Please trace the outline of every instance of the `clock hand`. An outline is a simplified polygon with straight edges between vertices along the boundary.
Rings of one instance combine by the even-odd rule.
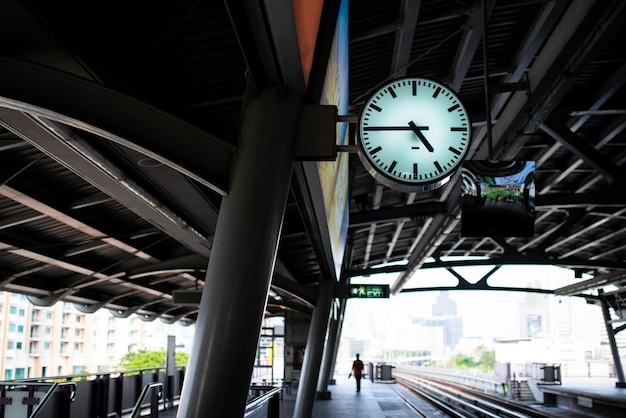
[[[398,131],[407,130],[412,130],[412,128],[411,127],[401,126],[368,126],[363,128],[364,131],[395,131],[400,130]]]
[[[429,152],[434,152],[434,148],[432,146],[426,138],[422,133],[421,131],[424,130],[428,130],[428,126],[419,126],[421,127],[416,126],[414,122],[410,120],[409,125],[411,129],[416,135],[424,144],[426,148]]]

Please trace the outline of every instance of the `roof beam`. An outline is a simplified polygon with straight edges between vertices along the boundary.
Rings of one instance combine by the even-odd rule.
[[[421,0],[401,0],[398,20],[396,23],[396,32],[394,44],[394,48],[391,59],[391,63],[390,74],[394,77],[403,77],[406,75],[412,48],[415,30],[421,5]]]
[[[149,255],[119,240],[110,237],[105,233],[94,228],[67,214],[29,196],[27,196],[21,192],[8,186],[0,186],[0,195],[12,200],[22,205],[40,213],[46,217],[51,218],[65,225],[73,228],[95,239],[100,240],[108,245],[112,246],[129,253],[134,256],[150,262],[156,262],[157,260]]]
[[[241,0],[226,0],[225,3],[245,61],[250,75],[258,89],[268,83],[276,83],[295,91],[304,91],[305,87],[292,6],[291,1],[265,1],[253,2]]]
[[[608,143],[626,128],[626,115],[620,117],[604,128],[598,135],[598,139],[593,148],[598,150]],[[566,165],[567,168],[560,173],[558,172],[541,182],[544,186],[540,192],[545,194],[555,186],[563,179],[579,167],[580,167],[585,160],[584,158],[579,158],[578,153],[574,153],[576,157],[571,159]],[[562,145],[558,140],[555,145],[549,150],[550,154]],[[572,128],[562,128],[567,131],[568,130],[574,135]],[[603,157],[598,157],[600,160],[604,158],[608,164],[612,164]],[[598,151],[594,151],[591,155],[596,155]],[[585,190],[577,190],[577,192],[581,192]],[[574,124],[575,127],[580,125]]]
[[[39,213],[24,213],[4,218],[0,222],[0,230],[10,228],[18,225],[25,224],[41,219],[46,217],[46,215]],[[1,191],[4,186],[0,186],[0,194],[2,194]]]
[[[626,173],[620,168],[616,166],[605,158],[599,151],[570,130],[566,127],[556,126],[553,124],[542,123],[539,127],[543,131],[566,148],[576,156],[603,176],[611,189],[614,186],[620,186],[620,180],[626,177]]]
[[[545,249],[546,253],[552,251],[556,248],[571,241],[583,236],[586,232],[591,231],[604,225],[617,218],[622,215],[626,214],[626,206],[620,210],[612,214],[608,214],[595,222],[581,229],[574,233],[569,234],[567,237],[557,241]]]
[[[131,208],[148,222],[158,227],[166,234],[177,240],[192,250],[208,258],[211,244],[208,239],[197,232],[182,219],[155,198],[146,190],[136,183],[118,167],[108,161],[84,140],[77,136],[66,127],[43,118],[34,118],[19,111],[0,107],[0,122],[28,142],[56,160],[63,161],[65,165],[83,178],[87,179],[106,194],[113,197],[125,206]],[[105,234],[77,221],[71,217],[16,191],[8,192],[9,188],[4,186],[0,189],[8,197],[99,239],[110,241],[112,239]],[[114,240],[110,243],[138,257],[150,257],[119,241]]]
[[[394,220],[399,220],[425,216],[432,216],[436,214],[445,213],[449,211],[448,203],[435,201],[436,202],[425,202],[414,204],[410,204],[403,206],[372,210],[352,213],[350,216],[350,228],[354,228],[366,226],[380,222],[388,222]]]
[[[472,8],[467,11],[468,21],[466,25],[456,52],[454,58],[448,78],[448,83],[454,91],[459,91],[482,38],[484,25],[482,7],[483,0],[476,0]],[[487,16],[490,15],[495,5],[495,0],[490,0],[485,2],[487,5]]]
[[[574,83],[577,77],[621,27],[626,16],[626,2],[613,2],[610,7],[606,7],[606,3],[581,0],[572,2],[529,70],[528,78],[531,82],[531,93],[517,92],[512,95],[510,100],[494,126],[494,156],[498,159],[514,159],[531,134],[535,132],[557,105]],[[480,143],[475,159],[486,159],[489,154],[487,143]]]
[[[429,219],[432,221],[422,229],[422,235],[418,241],[416,238],[417,246],[410,256],[406,268],[395,281],[391,287],[391,293],[395,294],[401,291],[405,284],[424,263],[426,259],[436,250],[436,245],[437,238],[443,235],[439,232],[444,229],[449,219],[448,214],[438,214]]]
[[[593,111],[597,111],[612,97],[619,91],[626,82],[626,63],[618,67],[616,71],[613,72],[595,92],[595,96],[591,100],[591,105],[587,111],[591,113],[573,116],[568,123],[568,127],[575,133],[591,116]]]
[[[184,121],[147,104],[88,80],[46,67],[2,57],[0,61],[0,106],[27,112],[83,130],[140,152],[192,178],[218,193],[226,195],[231,160],[235,147]]]
[[[109,300],[102,306],[98,301],[92,309],[87,306],[85,310],[98,309],[103,306],[108,305],[115,300],[132,293],[140,292],[145,295],[150,295],[162,301],[172,299],[172,295],[163,292],[119,277],[119,275],[111,275],[96,271],[89,267],[79,265],[60,258],[54,255],[20,248],[5,242],[0,242],[0,248],[7,252],[52,266],[76,273],[82,278],[68,286],[37,296],[27,296],[32,303],[41,306],[50,306],[62,300],[69,300],[81,290],[102,282],[106,282],[114,286],[126,287],[128,291]],[[24,272],[16,273],[8,279],[3,281],[3,289],[9,291],[14,290],[25,294],[19,283],[14,283],[15,279],[31,274],[43,268],[37,267]],[[118,306],[106,306],[112,309],[121,310]],[[158,317],[165,312],[155,312]],[[154,299],[150,304],[155,303]]]
[[[586,291],[595,289],[623,281],[626,276],[626,271],[615,271],[613,272],[597,276],[593,278],[559,288],[554,290],[554,294],[565,296],[571,296],[580,294]]]

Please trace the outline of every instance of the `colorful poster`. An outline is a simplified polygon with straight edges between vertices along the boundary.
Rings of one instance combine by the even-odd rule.
[[[336,161],[324,162],[319,162],[318,167],[329,231],[332,253],[338,278],[340,275],[347,235],[349,207],[348,190],[348,153],[339,153]],[[348,2],[345,0],[341,2],[332,49],[329,60],[320,104],[326,105],[331,104],[337,107],[339,115],[348,115],[348,109]],[[344,145],[348,143],[348,128],[347,123],[338,123],[336,135],[338,145]]]

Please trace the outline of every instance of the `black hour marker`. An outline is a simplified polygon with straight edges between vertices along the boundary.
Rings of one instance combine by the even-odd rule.
[[[467,131],[467,127],[451,127],[451,131],[454,132],[465,132]]]
[[[415,96],[417,95],[417,85],[416,81],[412,81],[412,95]]]
[[[397,164],[397,161],[394,160],[389,167],[389,172],[393,172],[393,171],[395,168]]]
[[[443,172],[442,168],[438,161],[434,161],[434,164],[437,169],[439,173]]]
[[[438,86],[432,96],[433,98],[437,98],[437,97],[439,94],[441,90],[440,86],[439,88]]]
[[[389,86],[388,91],[392,97],[392,98],[396,98],[397,96],[394,90],[390,87]]]
[[[375,148],[370,152],[371,154],[372,155],[373,155],[377,153],[383,149],[381,148],[383,147],[379,146]]]
[[[461,155],[461,151],[451,146],[449,147],[449,151],[450,151],[457,155]]]
[[[418,177],[418,165],[419,164],[415,163],[413,165],[413,179],[417,179]]]
[[[375,110],[379,112],[383,111],[382,110],[382,109],[374,104],[371,104],[370,107]]]
[[[458,103],[456,104],[446,110],[448,110],[448,112],[451,112],[459,108],[461,106]]]

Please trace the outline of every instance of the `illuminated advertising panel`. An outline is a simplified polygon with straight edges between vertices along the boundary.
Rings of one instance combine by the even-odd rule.
[[[340,274],[347,234],[348,226],[349,201],[348,196],[348,163],[349,157],[347,153],[339,153],[336,161],[324,161],[318,163],[318,169],[323,196],[332,254],[338,278]],[[327,68],[320,104],[325,105],[336,105],[339,115],[348,115],[348,2],[345,0],[341,2],[331,53]],[[348,130],[347,123],[338,123],[336,127],[336,136],[338,145],[346,145],[348,141]]]

